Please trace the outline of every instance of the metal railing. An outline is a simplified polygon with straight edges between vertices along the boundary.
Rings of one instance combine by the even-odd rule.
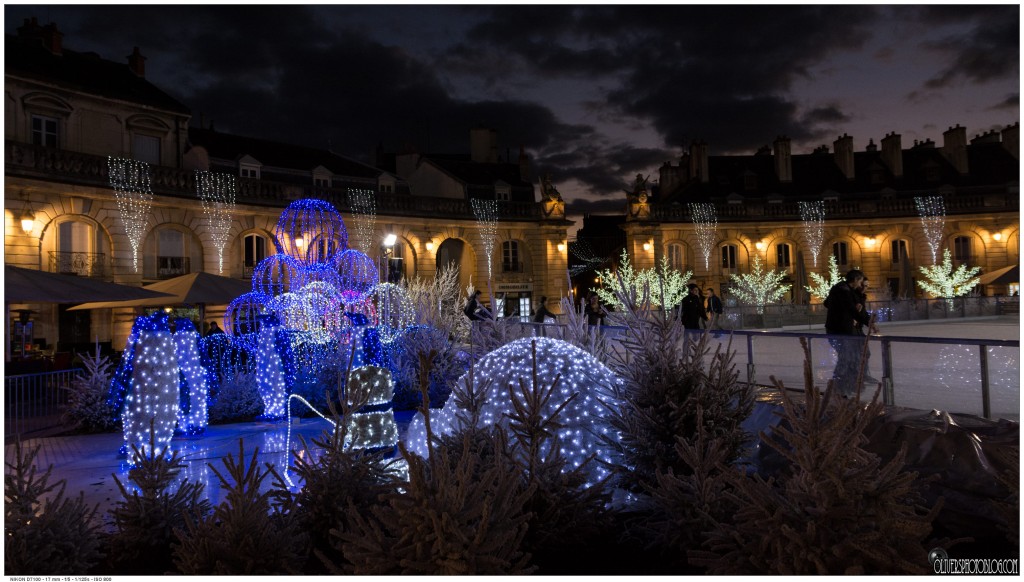
[[[157,278],[171,278],[190,273],[190,257],[172,256],[157,256]]]
[[[71,274],[84,277],[100,278],[109,277],[109,271],[107,259],[104,253],[75,252],[61,251],[50,251],[50,272],[65,274]]]
[[[60,425],[60,415],[68,400],[68,390],[79,369],[70,369],[52,372],[11,376],[5,376],[4,434],[6,439],[20,436]]]

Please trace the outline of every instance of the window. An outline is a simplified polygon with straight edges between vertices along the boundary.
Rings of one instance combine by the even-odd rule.
[[[248,165],[240,165],[240,177],[245,178],[256,179],[260,179],[260,169],[258,166]]]
[[[791,265],[791,260],[790,245],[786,243],[780,243],[776,245],[777,255],[777,267],[781,269],[789,268]]]
[[[519,312],[521,321],[530,321],[529,315],[531,314],[531,299],[528,295],[519,297]]]
[[[60,223],[58,228],[57,251],[53,253],[52,272],[82,276],[94,276],[102,265],[95,260],[103,255],[97,256],[94,250],[98,241],[93,226],[83,222],[73,220]]]
[[[380,187],[380,192],[383,193],[393,193],[393,185],[389,184],[381,184]]]
[[[900,264],[901,256],[905,255],[909,257],[908,249],[906,240],[901,239],[892,241],[891,246],[892,264]]]
[[[721,248],[722,252],[722,267],[728,269],[736,269],[736,258],[737,250],[735,245],[726,245]]]
[[[837,265],[848,265],[848,248],[846,242],[835,242],[832,246],[832,253],[836,260]]]
[[[161,159],[161,142],[160,138],[147,135],[133,134],[133,151],[132,155],[135,160],[141,161],[151,165],[160,165]]]
[[[173,229],[161,229],[158,234],[157,276],[162,278],[178,276],[189,273],[189,259],[185,249],[185,237],[183,232]]]
[[[326,177],[314,177],[314,185],[319,188],[328,188],[331,186],[331,182],[330,178]]]
[[[56,118],[38,115],[33,115],[31,119],[32,121],[32,141],[33,145],[56,148],[58,145],[58,134],[59,120]]]
[[[682,244],[674,243],[667,246],[667,255],[670,267],[675,270],[682,271],[685,264],[685,250]]]
[[[256,265],[266,257],[266,237],[258,234],[247,234],[244,238],[243,274],[246,276],[251,276]]]
[[[502,268],[503,272],[522,272],[522,267],[519,261],[519,246],[517,241],[506,241],[502,243]]]
[[[502,183],[498,183],[495,187],[496,200],[501,201],[509,201],[511,198],[511,189],[509,185]]]
[[[953,254],[956,261],[966,262],[971,260],[971,241],[970,237],[964,236],[959,236],[954,239],[954,245]]]

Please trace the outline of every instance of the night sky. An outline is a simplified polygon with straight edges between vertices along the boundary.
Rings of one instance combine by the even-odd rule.
[[[146,57],[147,78],[190,108],[195,126],[202,119],[223,131],[325,148],[368,162],[379,141],[390,152],[410,144],[427,153],[468,153],[470,128],[484,125],[498,130],[499,152],[515,160],[521,144],[532,158],[535,177],[549,171],[569,205],[569,214],[622,211],[625,190],[638,172],[657,180],[657,166],[678,156],[693,139],[706,140],[712,154],[750,154],[782,133],[793,139],[793,154],[807,153],[847,132],[858,151],[892,131],[900,132],[904,146],[929,138],[941,145],[943,130],[958,123],[967,127],[969,137],[1019,121],[1019,5],[984,6],[765,5],[527,6],[329,5],[289,6],[254,5],[196,6],[5,5],[5,31],[10,34],[28,17],[58,24],[67,48],[123,62],[136,45]]]

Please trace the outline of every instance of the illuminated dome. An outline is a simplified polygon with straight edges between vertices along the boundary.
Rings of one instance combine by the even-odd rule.
[[[622,381],[590,354],[564,341],[538,337],[516,340],[488,354],[476,363],[473,372],[478,386],[483,386],[487,391],[481,413],[480,427],[500,423],[507,428],[509,420],[506,415],[514,412],[509,389],[519,390],[520,379],[528,384],[532,381],[533,366],[532,345],[536,341],[538,383],[543,388],[548,387],[560,376],[555,392],[545,405],[544,413],[550,415],[576,392],[580,393],[559,414],[558,420],[562,427],[558,432],[562,454],[570,468],[578,467],[594,453],[598,458],[586,465],[589,477],[588,484],[594,484],[609,474],[608,468],[596,460],[611,461],[611,452],[601,444],[599,436],[613,430],[606,421],[607,410],[602,403],[615,407],[610,389]],[[431,427],[436,436],[451,434],[462,428],[463,421],[456,417],[457,408],[453,398],[449,398],[442,410],[431,410]],[[408,449],[421,456],[427,456],[423,415],[418,412],[409,427],[406,438]],[[462,387],[471,380],[468,372],[458,380]]]
[[[327,263],[333,260],[334,256],[347,248],[347,232],[340,214],[329,202],[315,199],[302,199],[293,202],[283,211],[274,230],[275,243],[280,253],[288,255],[307,266],[319,263]]]

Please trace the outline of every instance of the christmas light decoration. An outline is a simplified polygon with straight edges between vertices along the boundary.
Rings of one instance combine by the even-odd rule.
[[[937,261],[937,254],[941,244],[945,222],[945,212],[944,201],[941,196],[930,196],[926,197],[915,197],[914,201],[918,211],[927,243],[931,252],[933,266]]]
[[[202,366],[198,348],[199,336],[191,320],[184,318],[176,318],[175,323],[174,339],[177,365],[181,373],[181,381],[177,425],[179,430],[190,436],[201,434],[205,429],[208,423],[207,401],[208,397],[207,371]]]
[[[261,260],[254,269],[252,279],[253,291],[261,293],[269,297],[273,297],[299,289],[303,286],[303,265],[295,259],[285,254],[275,254]]]
[[[107,399],[107,404],[119,418],[122,414],[125,399],[130,389],[133,372],[133,363],[139,336],[143,328],[148,325],[148,318],[137,318],[133,324],[118,367],[112,377]]]
[[[235,207],[236,187],[236,179],[234,175],[196,170],[195,175],[196,188],[209,224],[210,237],[214,247],[217,251],[218,263],[218,273],[223,275],[223,252],[228,240],[233,220],[233,212]]]
[[[498,207],[497,200],[487,200],[474,198],[470,200],[472,209],[477,221],[483,248],[487,259],[487,264],[488,280],[490,280],[492,275],[492,267],[493,251],[497,234],[498,212]]]
[[[349,208],[355,222],[356,235],[359,240],[358,247],[363,254],[368,254],[372,246],[376,214],[375,194],[372,190],[348,188],[347,195]]]
[[[136,320],[141,324],[132,364],[133,372],[122,415],[124,442],[123,451],[128,451],[133,443],[146,455],[156,454],[150,448],[150,432],[152,423],[155,450],[167,452],[174,433],[179,404],[179,373],[174,340],[171,334],[167,317],[163,313],[150,317],[141,317]]]
[[[812,263],[814,268],[817,268],[817,260],[821,250],[824,239],[824,230],[825,206],[824,201],[799,201],[798,204],[803,226],[803,232],[806,245],[812,256]]]
[[[330,262],[334,255],[347,249],[347,232],[340,215],[332,205],[326,201],[314,199],[302,199],[293,202],[283,211],[274,230],[275,243],[280,253],[288,255],[297,260],[304,266]]]
[[[376,327],[382,343],[388,344],[396,340],[406,327],[414,322],[415,315],[412,310],[412,303],[403,287],[390,283],[382,283],[374,286],[371,296],[375,306],[378,317],[378,323]]]
[[[828,278],[826,278],[813,272],[809,273],[809,277],[812,282],[811,286],[805,286],[805,289],[820,300],[824,301],[833,286],[844,280],[843,276],[840,272],[834,255],[830,255],[828,265],[829,269]]]
[[[570,256],[574,259],[569,263],[577,263],[570,267],[570,277],[575,277],[585,272],[592,270],[607,261],[609,257],[598,257],[586,240],[577,239],[569,243],[568,248]]]
[[[756,306],[758,314],[763,314],[765,305],[777,301],[792,286],[781,284],[781,280],[786,276],[785,271],[763,270],[763,265],[759,255],[755,254],[751,272],[743,274],[730,276],[734,283],[732,291],[740,300]]]
[[[567,460],[566,471],[579,467],[593,455],[597,458],[586,464],[587,486],[594,485],[609,474],[606,464],[611,461],[611,453],[602,443],[600,435],[611,435],[613,430],[606,421],[607,407],[622,405],[612,400],[611,389],[622,381],[593,356],[561,340],[537,337],[516,340],[486,355],[476,363],[473,370],[460,378],[458,384],[468,391],[471,382],[475,382],[475,392],[484,392],[477,426],[484,427],[500,424],[507,427],[513,411],[513,391],[519,391],[521,381],[528,386],[533,382],[533,346],[536,345],[537,381],[542,387],[548,387],[558,380],[551,398],[544,405],[544,414],[551,415],[570,398],[576,395],[559,413],[557,434],[560,440],[560,453]],[[456,433],[466,428],[469,419],[457,406],[454,398],[450,398],[441,410],[431,410],[431,431],[437,436]],[[410,425],[404,440],[409,450],[424,458],[428,455],[423,414],[416,414]]]
[[[953,298],[959,296],[967,294],[980,281],[976,276],[980,271],[980,267],[970,267],[962,263],[954,272],[950,250],[945,248],[941,265],[924,266],[919,268],[927,279],[916,283],[926,292],[937,298],[946,298],[949,311],[954,310]]]
[[[714,204],[710,203],[690,203],[689,207],[693,223],[694,223],[698,240],[698,244],[704,257],[705,269],[709,269],[710,254],[715,247],[717,232],[717,218]]]
[[[108,157],[108,172],[109,180],[114,192],[123,226],[133,252],[132,257],[134,272],[138,273],[138,256],[141,245],[146,233],[153,197],[150,185],[150,173],[148,164],[132,159]]]
[[[373,287],[379,280],[379,272],[374,260],[364,253],[353,249],[349,249],[337,255],[335,266],[338,277],[338,287],[345,304],[360,302],[367,297]]]
[[[340,294],[335,286],[323,281],[314,281],[305,285],[299,292],[300,302],[305,317],[304,326],[297,328],[291,328],[307,331],[311,340],[322,345],[338,335],[342,328],[343,310],[343,302]]]
[[[680,272],[670,266],[667,257],[662,256],[659,270],[645,269],[638,272],[633,271],[627,252],[623,250],[618,271],[607,269],[598,273],[605,282],[605,288],[592,289],[605,304],[620,308],[622,307],[618,292],[634,290],[638,299],[646,295],[651,306],[672,309],[680,303],[688,291],[686,286],[692,277],[692,271]],[[619,278],[622,282],[620,287]]]
[[[230,303],[226,309],[223,320],[224,331],[232,336],[233,340],[249,351],[255,351],[257,347],[257,341],[256,337],[260,326],[260,316],[268,312],[266,305],[271,300],[268,296],[255,291],[241,295]]]
[[[255,350],[256,358],[256,370],[257,390],[264,404],[264,410],[262,417],[271,420],[283,419],[286,413],[285,408],[287,389],[281,357],[278,353],[275,339],[275,335],[280,327],[274,316],[263,316],[258,334],[258,344]]]
[[[394,446],[398,441],[398,429],[391,406],[394,390],[391,371],[385,368],[373,366],[364,366],[350,371],[346,389],[346,399],[351,407],[355,405],[357,400],[367,400],[360,410],[350,415],[347,426],[346,445],[353,449],[377,449]]]

